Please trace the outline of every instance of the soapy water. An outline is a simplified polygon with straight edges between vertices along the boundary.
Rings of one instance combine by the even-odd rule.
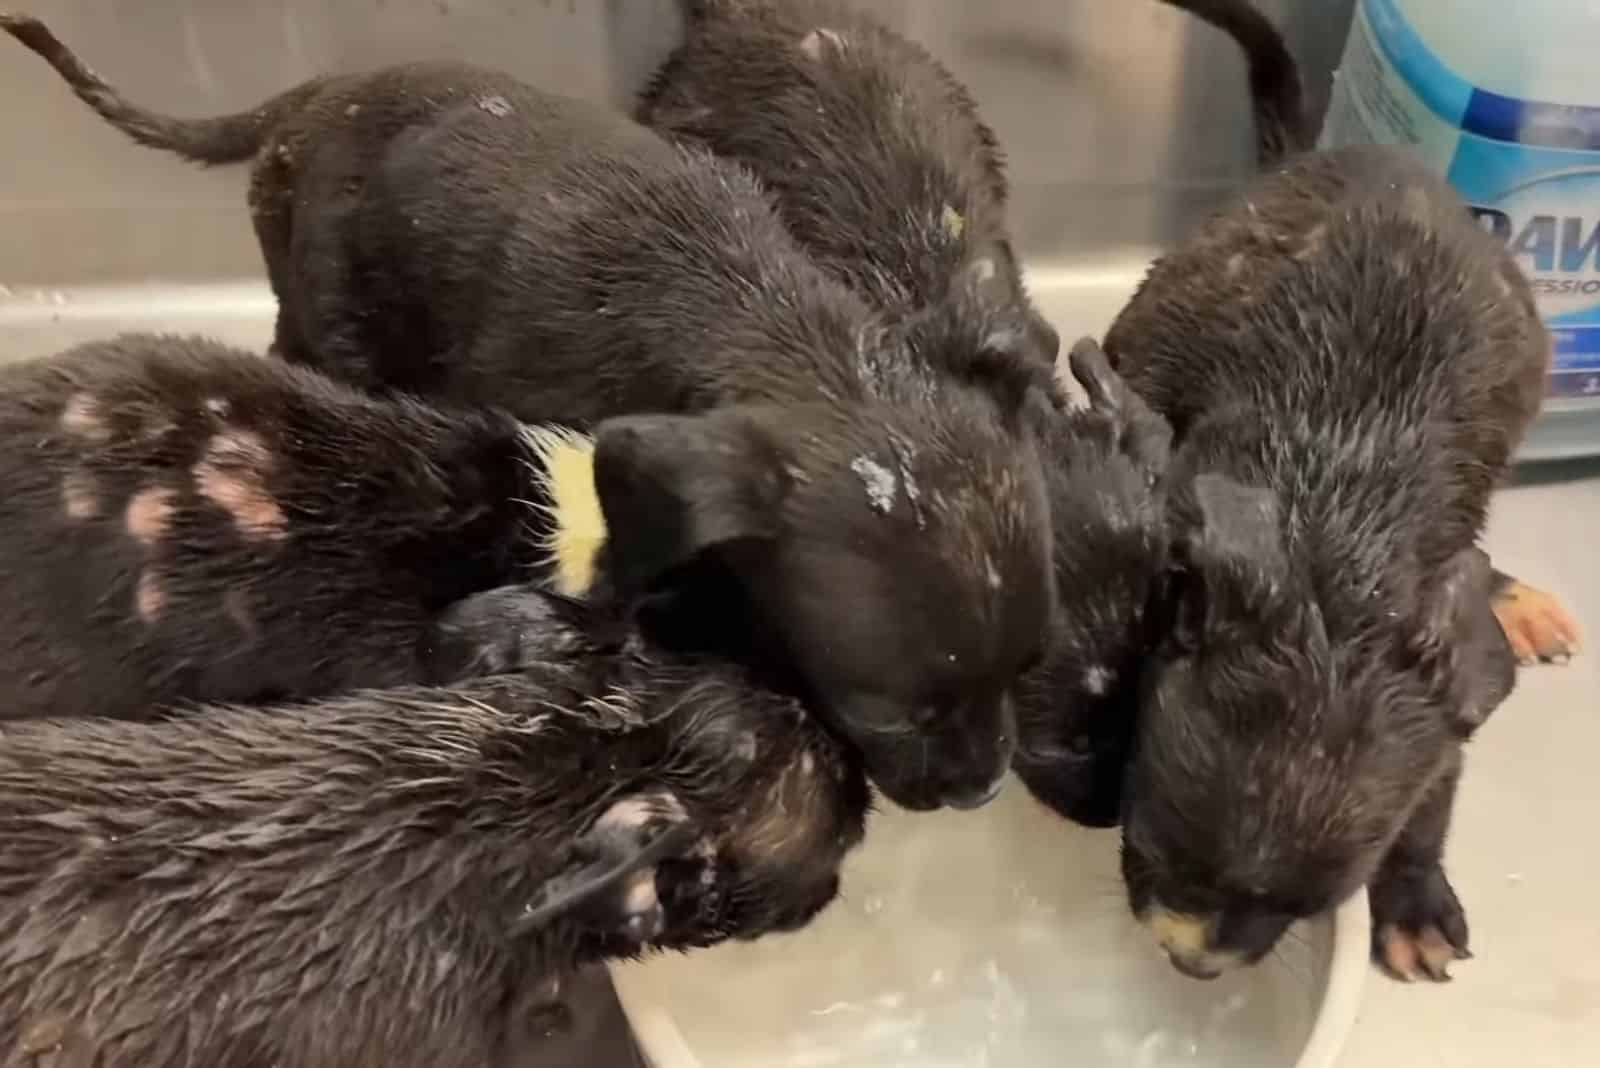
[[[891,809],[876,816],[865,846],[846,868],[843,898],[803,932],[620,968],[617,986],[641,1025],[640,1038],[662,1068],[1024,1068],[1046,1064],[1149,1068],[1281,1068],[1292,1063],[1310,1031],[1315,995],[1311,945],[1298,930],[1262,965],[1206,983],[1179,976],[1126,913],[1117,872],[1116,834],[1070,827],[1038,806],[1012,781],[1001,799],[980,812],[912,815]],[[670,1045],[698,1059],[681,1064],[651,1049],[651,1032],[663,1026],[675,1031]]]

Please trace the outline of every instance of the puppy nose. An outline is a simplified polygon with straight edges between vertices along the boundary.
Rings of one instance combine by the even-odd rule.
[[[1004,778],[1000,777],[977,790],[950,790],[945,793],[943,800],[945,805],[954,809],[968,811],[981,808],[996,799],[1003,789]]]
[[[1169,960],[1174,968],[1187,977],[1198,980],[1209,981],[1217,979],[1223,973],[1219,969],[1177,953],[1168,953]]]

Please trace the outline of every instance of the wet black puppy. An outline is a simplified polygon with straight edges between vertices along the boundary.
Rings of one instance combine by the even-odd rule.
[[[1008,194],[1002,150],[967,89],[929,52],[842,0],[680,0],[686,35],[641,94],[636,113],[644,124],[748,166],[775,195],[783,221],[814,258],[877,306],[908,316],[974,292],[988,304],[1010,309],[1025,328],[1010,347],[1046,367],[1055,361],[1060,337],[1029,301],[1005,217]],[[1274,28],[1247,4],[1214,0],[1163,0],[1223,29],[1240,42],[1251,59],[1251,83],[1265,155],[1306,138],[1298,69]]]
[[[1363,148],[1296,157],[1256,183],[1156,265],[1105,341],[1127,382],[1172,422],[1175,446],[1166,490],[1175,555],[1171,629],[1149,670],[1125,812],[1124,866],[1131,902],[1183,971],[1204,976],[1265,955],[1293,919],[1316,913],[1368,883],[1380,958],[1400,973],[1445,977],[1448,960],[1467,951],[1466,922],[1439,864],[1462,744],[1511,688],[1515,661],[1490,609],[1491,569],[1477,546],[1490,495],[1540,402],[1550,348],[1524,279],[1502,249],[1471,223],[1457,195],[1402,150]]]
[[[876,781],[896,800],[911,807],[981,804],[994,794],[1015,744],[1009,688],[1039,653],[1051,603],[1049,521],[1035,444],[1017,429],[1040,370],[1004,356],[1014,332],[1001,312],[943,309],[960,331],[886,330],[857,297],[807,259],[786,232],[753,177],[698,150],[680,150],[606,110],[536,92],[503,75],[454,64],[417,65],[310,82],[242,115],[188,123],[136,110],[76,60],[37,21],[10,15],[0,25],[45,56],[95,109],[134,138],[211,164],[255,157],[251,204],[280,309],[277,344],[282,354],[360,382],[457,401],[556,412],[580,425],[628,412],[681,411],[633,427],[631,469],[670,493],[623,492],[638,508],[612,525],[654,551],[645,577],[704,560],[732,575],[755,611],[749,628],[769,650],[762,662],[794,666],[797,687],[864,751]]]
[[[1170,433],[1164,421],[1124,385],[1093,340],[1075,343],[1069,357],[1071,372],[1087,391],[1089,405],[1063,413],[1041,412],[1043,446],[1054,530],[1054,565],[1058,599],[1040,666],[1025,676],[1018,695],[1018,748],[1012,766],[1035,797],[1069,819],[1091,826],[1111,826],[1119,818],[1125,772],[1132,751],[1142,664],[1155,640],[1168,548],[1161,480],[1166,468]]]
[[[1248,66],[1248,75],[1255,120],[1258,159],[1264,171],[1279,166],[1287,156],[1313,149],[1318,128],[1306,108],[1298,65],[1275,26],[1249,0],[1162,0],[1187,11],[1229,34],[1240,46]],[[1493,580],[1493,606],[1520,664],[1566,662],[1581,649],[1581,628],[1558,598],[1497,570]]]
[[[626,418],[602,427],[597,440],[548,424],[528,425],[491,410],[439,410],[402,398],[375,398],[313,372],[196,338],[128,335],[0,369],[0,624],[7,638],[0,660],[1,717],[72,716],[146,717],[175,702],[300,700],[360,687],[443,682],[513,666],[521,657],[515,599],[484,595],[494,587],[530,582],[566,592],[604,587],[611,557],[629,547],[608,544],[595,471],[641,489],[650,479],[618,476],[634,456]],[[613,429],[629,448],[613,450]]]
[[[0,1041],[7,1063],[274,1066],[482,1066],[516,1062],[515,1040],[573,965],[660,948],[685,948],[800,926],[835,896],[840,859],[860,840],[869,791],[853,760],[793,702],[756,688],[731,669],[661,658],[636,639],[595,644],[557,602],[546,602],[541,642],[554,651],[524,673],[437,689],[367,691],[302,706],[197,708],[195,714],[144,725],[95,718],[8,723],[0,757]],[[605,895],[555,910],[572,887],[620,871]],[[677,848],[641,869],[635,863],[671,839]]]
[[[682,0],[687,35],[641,95],[636,114],[646,125],[745,165],[774,193],[784,223],[813,257],[876,306],[906,318],[971,295],[1014,316],[1019,329],[1003,348],[1048,369],[1060,346],[1056,332],[1029,302],[1005,218],[1007,191],[1002,154],[967,89],[924,49],[839,0]]]

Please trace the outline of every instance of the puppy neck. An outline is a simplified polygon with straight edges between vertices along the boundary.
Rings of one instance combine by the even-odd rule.
[[[538,516],[535,526],[538,569],[553,590],[565,596],[580,597],[590,593],[599,578],[601,554],[607,539],[606,523],[594,482],[594,439],[565,427],[550,425],[526,425],[522,435],[530,456],[535,491],[529,502]]]

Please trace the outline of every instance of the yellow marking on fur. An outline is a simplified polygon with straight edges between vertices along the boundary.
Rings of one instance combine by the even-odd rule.
[[[948,236],[955,241],[960,241],[964,233],[966,221],[963,215],[953,206],[946,204],[941,213],[941,222]]]
[[[591,438],[565,428],[534,426],[525,428],[525,438],[538,459],[540,477],[549,503],[547,513],[552,528],[545,536],[543,546],[555,591],[566,596],[580,596],[588,592],[596,581],[599,553],[606,540],[606,524],[594,482],[594,443]]]
[[[1183,956],[1198,957],[1207,953],[1210,918],[1173,912],[1162,908],[1157,908],[1150,911],[1144,919],[1144,924],[1155,936],[1162,948]]]

